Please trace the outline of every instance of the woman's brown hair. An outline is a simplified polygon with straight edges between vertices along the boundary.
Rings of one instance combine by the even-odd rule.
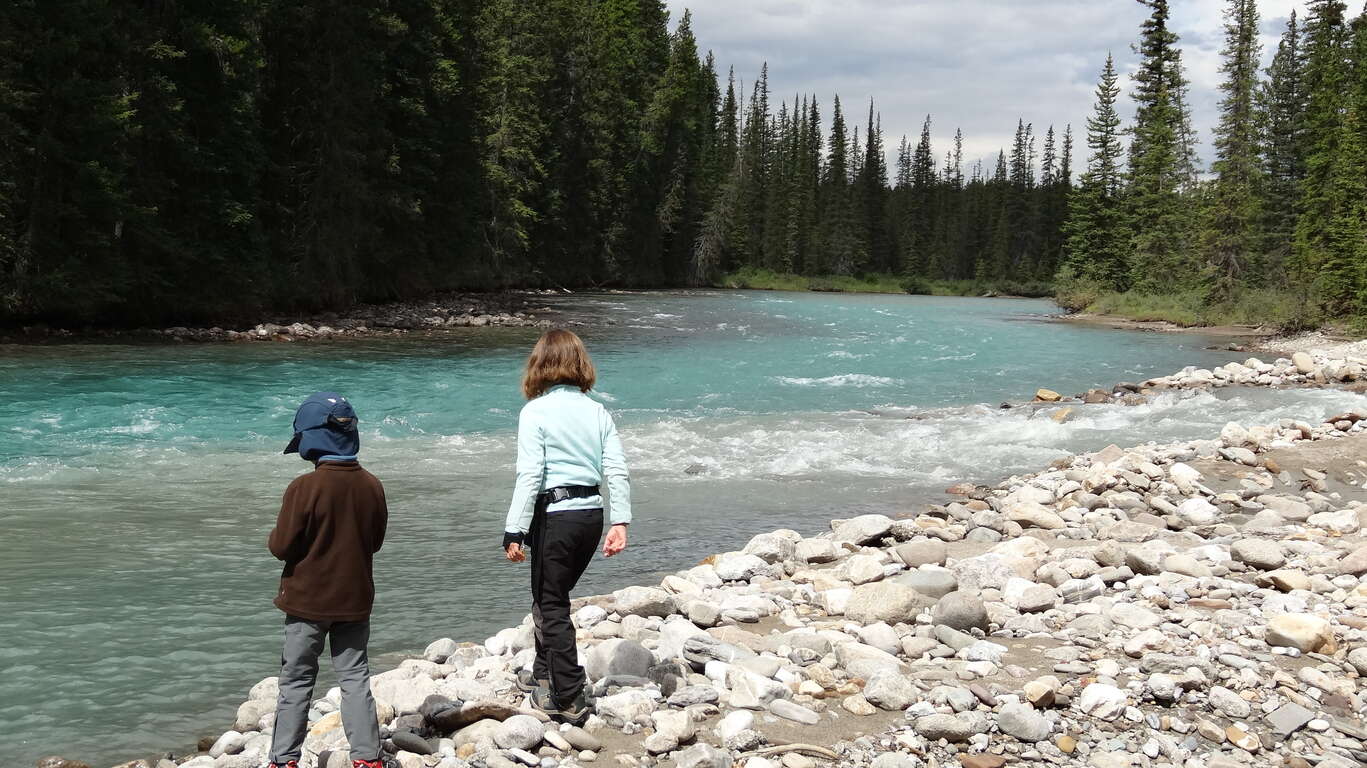
[[[529,400],[539,396],[552,387],[562,384],[575,386],[583,392],[589,391],[596,383],[596,370],[582,341],[575,333],[562,329],[554,329],[543,334],[528,357],[522,383],[523,394]]]

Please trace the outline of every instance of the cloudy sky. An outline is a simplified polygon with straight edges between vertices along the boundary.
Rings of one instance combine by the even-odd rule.
[[[824,119],[830,118],[832,95],[839,93],[848,120],[865,123],[870,96],[875,100],[890,152],[904,133],[914,142],[927,112],[933,116],[932,131],[936,155],[943,158],[957,126],[964,130],[966,157],[992,157],[1010,142],[1018,117],[1034,123],[1041,138],[1048,125],[1072,124],[1079,148],[1075,168],[1085,162],[1084,121],[1091,111],[1097,79],[1108,50],[1114,54],[1123,77],[1135,68],[1131,46],[1148,11],[1135,0],[667,0],[674,21],[690,8],[700,51],[713,50],[722,74],[731,65],[748,87],[767,60],[774,108],[795,93],[817,94]],[[1208,160],[1219,95],[1219,51],[1223,43],[1222,0],[1173,0],[1173,28],[1178,32],[1189,79],[1194,118],[1201,135],[1200,155]],[[1270,58],[1292,8],[1304,13],[1304,0],[1260,0],[1264,65]],[[1133,108],[1124,95],[1121,115],[1128,120]]]

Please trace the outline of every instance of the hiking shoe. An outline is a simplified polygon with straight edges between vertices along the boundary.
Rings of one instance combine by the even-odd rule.
[[[582,689],[568,702],[563,705],[557,705],[551,692],[548,688],[540,688],[531,693],[530,698],[533,706],[551,717],[555,721],[581,727],[587,720],[592,711],[585,693]]]
[[[273,762],[268,764],[268,768],[299,768],[298,761],[292,760],[282,764],[278,764]]]
[[[523,669],[517,673],[517,685],[520,690],[530,693],[540,688],[545,689],[549,689],[549,682],[547,679],[535,678],[531,670]]]
[[[379,759],[374,760],[352,760],[352,768],[386,768],[385,763]]]

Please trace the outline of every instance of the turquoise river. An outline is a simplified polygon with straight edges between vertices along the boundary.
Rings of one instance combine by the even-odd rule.
[[[25,765],[54,752],[102,766],[163,751],[191,749],[198,737],[223,731],[252,682],[275,673],[282,618],[270,603],[279,569],[264,547],[283,490],[305,463],[282,454],[295,404],[315,389],[337,389],[353,399],[363,422],[363,460],[387,485],[391,509],[390,535],[377,561],[371,656],[380,668],[442,636],[475,641],[520,620],[528,608],[526,570],[499,559],[498,539],[510,493],[520,367],[536,330],[480,328],[423,336],[328,342],[200,345],[63,344],[0,348],[0,765]],[[1049,321],[1053,305],[1040,301],[738,292],[583,295],[549,298],[556,321],[581,329],[600,369],[598,395],[617,416],[632,469],[637,520],[624,556],[593,563],[579,594],[607,591],[688,566],[709,553],[739,548],[752,534],[784,526],[819,534],[830,519],[871,511],[906,512],[960,480],[996,481],[1071,452],[1122,444],[1215,435],[1225,422],[1322,417],[1355,396],[1323,391],[1170,394],[1138,407],[1087,406],[1064,425],[998,403],[1027,400],[1040,385],[1066,393],[1244,358],[1199,335],[1127,332]]]

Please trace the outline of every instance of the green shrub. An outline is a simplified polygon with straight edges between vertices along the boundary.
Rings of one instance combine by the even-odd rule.
[[[899,286],[904,293],[916,295],[930,295],[934,294],[934,287],[932,283],[924,277],[916,275],[910,275],[905,277],[900,281]]]

